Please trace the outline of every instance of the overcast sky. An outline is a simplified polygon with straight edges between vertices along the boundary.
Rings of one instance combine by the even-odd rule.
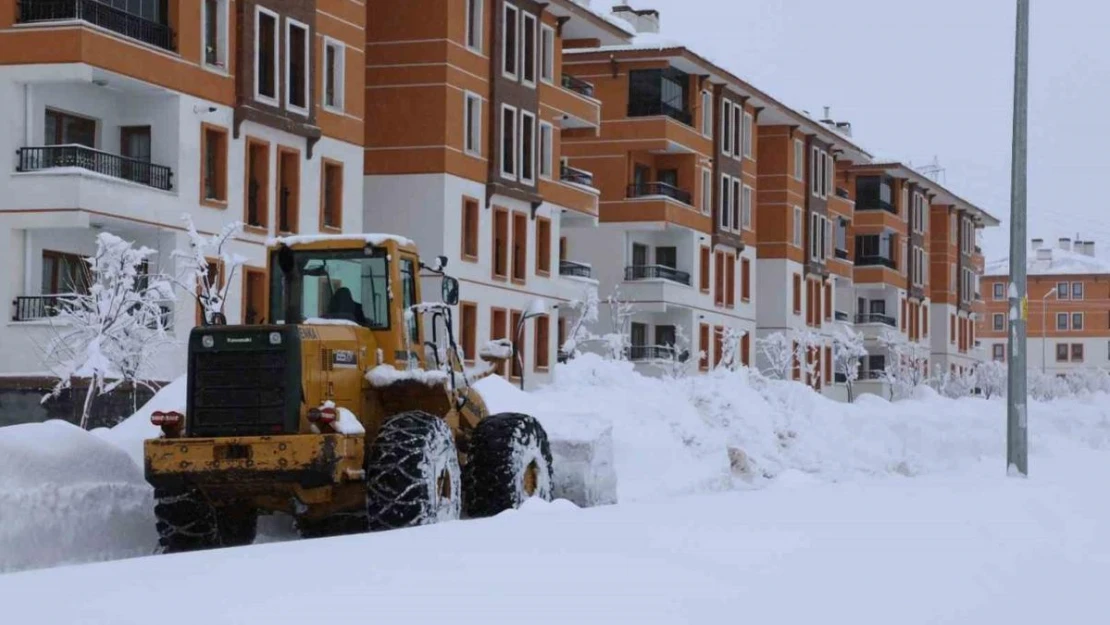
[[[821,0],[628,0],[633,7],[660,10],[663,34],[688,44],[789,105],[818,115],[829,105],[834,119],[852,121],[855,138],[876,157],[898,159],[924,167],[936,157],[946,170],[941,181],[953,191],[1003,219],[1003,227],[989,230],[985,241],[988,260],[1007,255],[1009,205],[1015,0]],[[1101,190],[1110,178],[1110,110],[1110,3],[1103,0],[1032,0],[1029,201],[1030,235],[1051,239],[1078,234],[1096,240],[1099,256],[1110,257],[1110,194]],[[612,0],[592,0],[601,9],[618,3]]]

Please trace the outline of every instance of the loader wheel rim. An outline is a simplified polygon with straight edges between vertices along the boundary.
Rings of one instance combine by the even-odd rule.
[[[539,475],[539,468],[534,460],[527,465],[523,474],[523,492],[527,497],[531,497],[535,495],[538,489]]]
[[[452,496],[452,491],[451,476],[449,470],[445,468],[440,474],[437,479],[437,492],[441,500],[450,500]]]

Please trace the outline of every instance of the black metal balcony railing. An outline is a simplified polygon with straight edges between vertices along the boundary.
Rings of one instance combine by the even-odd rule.
[[[846,260],[850,259],[849,258],[849,254],[847,250],[836,248],[834,251],[836,259]]]
[[[576,77],[563,73],[561,82],[563,87],[587,97],[594,97],[594,85]]]
[[[895,269],[895,263],[893,259],[881,256],[860,256],[855,259],[855,264],[857,267],[864,266],[882,266]]]
[[[689,126],[693,125],[693,116],[691,112],[661,101],[637,100],[630,103],[629,114],[632,117],[640,117],[664,115]]]
[[[868,370],[860,373],[859,378],[862,380],[868,380],[872,381],[881,380],[884,378],[885,370]]]
[[[892,327],[896,327],[896,321],[893,317],[882,314],[869,313],[871,314],[859,314],[855,316],[855,324],[880,324]]]
[[[628,198],[634,198],[648,196],[665,196],[688,205],[692,205],[692,201],[690,192],[678,188],[672,185],[661,182],[647,182],[649,183],[633,184],[629,185],[628,190]]]
[[[591,187],[593,186],[593,174],[589,172],[569,166],[565,164],[561,166],[560,175],[560,180]]]
[[[892,203],[879,199],[873,199],[861,200],[857,198],[855,209],[864,211],[873,210],[884,210],[893,214],[897,214],[896,208]]]
[[[74,167],[168,191],[174,187],[172,181],[173,175],[172,170],[168,167],[105,152],[84,146],[83,145],[61,145],[19,148],[17,171],[22,172],[41,171],[56,168]]]
[[[660,265],[637,265],[625,267],[625,281],[632,281],[654,279],[663,279],[683,284],[689,286],[691,283],[691,277],[689,273],[681,271],[671,267]]]
[[[834,311],[835,321],[840,321],[845,322],[849,321],[849,314],[845,312],[841,311]]]
[[[13,321],[20,322],[38,320],[56,316],[60,299],[59,295],[42,295],[38,296],[20,296],[15,298],[14,303]]]
[[[686,362],[689,357],[689,352],[685,350],[679,354],[674,346],[666,345],[633,345],[628,348],[628,358],[632,361],[669,360],[676,359],[681,362]]]
[[[592,266],[574,261],[564,260],[560,260],[559,275],[586,278],[590,278],[592,274]]]
[[[18,5],[18,23],[28,23],[71,20],[81,20],[145,43],[168,50],[175,50],[175,38],[173,29],[166,24],[152,21],[96,0],[19,0]]]

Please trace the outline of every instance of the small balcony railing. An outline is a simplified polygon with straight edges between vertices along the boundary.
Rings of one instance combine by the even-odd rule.
[[[26,23],[77,20],[84,21],[147,44],[168,50],[175,50],[175,38],[173,29],[165,24],[149,20],[97,0],[19,0],[17,22]]]
[[[173,174],[170,168],[145,161],[121,156],[80,145],[63,145],[32,147],[25,147],[18,150],[17,172],[32,172],[58,168],[74,167],[167,191],[173,188],[172,180]]]
[[[858,314],[855,318],[855,323],[860,325],[871,324],[877,324],[886,325],[892,327],[896,327],[896,322],[894,318],[884,314],[869,313],[867,314]]]
[[[560,260],[559,275],[584,278],[590,278],[592,274],[592,267],[586,264],[567,260]]]
[[[661,101],[639,100],[635,100],[630,103],[629,112],[629,117],[638,117],[657,116],[661,115],[669,117],[691,127],[693,123],[693,116],[690,111],[671,105]]]
[[[563,73],[561,83],[564,88],[590,98],[594,97],[595,90],[594,85],[576,77]]]
[[[628,354],[629,360],[634,361],[671,360],[676,359],[680,362],[686,362],[689,357],[689,351],[677,352],[675,347],[668,345],[633,345],[628,348]]]
[[[20,322],[40,320],[56,316],[61,297],[57,295],[42,295],[38,296],[20,296],[15,298],[14,302],[13,321]]]
[[[836,248],[834,252],[835,254],[835,258],[842,260],[849,260],[849,254],[847,250]]]
[[[891,269],[895,269],[895,264],[894,260],[886,257],[878,256],[858,256],[855,261],[855,265],[858,267],[873,266],[883,266]]]
[[[678,270],[674,268],[662,265],[635,265],[626,267],[625,272],[625,281],[632,281],[658,279],[667,280],[689,286],[691,283],[691,277],[689,273]]]
[[[857,198],[855,209],[863,211],[874,210],[883,210],[893,214],[897,214],[897,210],[893,204],[887,201],[879,199],[869,199],[865,201],[862,201]]]
[[[649,183],[631,184],[628,188],[628,198],[635,198],[649,196],[665,196],[688,205],[692,205],[692,201],[690,192],[678,188],[672,185],[661,182],[647,182]]]
[[[845,312],[841,311],[835,311],[834,316],[836,321],[844,322],[848,322],[850,318],[849,314]]]
[[[592,173],[566,165],[562,165],[560,171],[560,179],[563,181],[592,187],[594,178]]]

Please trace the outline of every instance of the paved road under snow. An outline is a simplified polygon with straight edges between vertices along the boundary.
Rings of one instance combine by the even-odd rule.
[[[1110,621],[1106,584],[1110,577],[1110,507],[1105,485],[1110,482],[1110,454],[1090,452],[1071,457],[1036,459],[1030,481],[1005,479],[995,462],[970,474],[820,485],[798,474],[787,474],[772,488],[581,511],[559,503],[533,506],[489,520],[461,522],[382,534],[260,545],[195,554],[160,556],[0,576],[0,611],[4,623],[147,623],[173,624],[362,622],[383,624],[446,623],[849,623],[853,624],[986,623],[1105,623]]]

